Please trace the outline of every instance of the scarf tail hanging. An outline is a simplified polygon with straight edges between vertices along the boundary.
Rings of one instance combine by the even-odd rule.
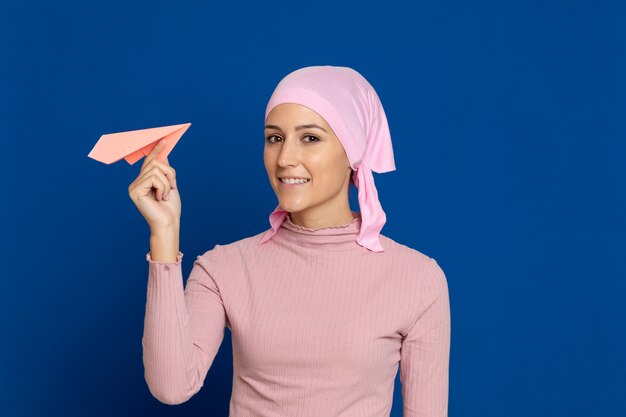
[[[372,172],[370,168],[362,161],[353,178],[358,189],[358,199],[360,208],[362,215],[362,221],[360,230],[356,240],[358,244],[375,252],[383,252],[384,250],[380,242],[379,235],[386,221],[386,215],[380,203]]]

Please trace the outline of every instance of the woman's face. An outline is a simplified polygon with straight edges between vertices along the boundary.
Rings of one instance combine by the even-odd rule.
[[[264,162],[271,185],[278,198],[281,208],[292,213],[312,209],[327,216],[333,210],[341,210],[348,206],[348,189],[351,172],[350,164],[342,144],[325,120],[315,112],[301,104],[283,103],[273,108],[266,118],[264,154]],[[309,179],[305,184],[286,184],[280,181],[285,178]]]

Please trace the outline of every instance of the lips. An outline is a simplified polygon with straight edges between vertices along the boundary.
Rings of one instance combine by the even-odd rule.
[[[310,183],[312,181],[309,179],[306,180],[308,181],[300,182],[286,183],[279,179],[279,186],[285,188],[295,188],[304,186]]]
[[[309,180],[311,179],[303,179],[306,181],[300,181],[291,183],[283,182],[283,180],[279,179],[279,181],[281,184],[292,185],[301,184],[305,184],[311,181]]]

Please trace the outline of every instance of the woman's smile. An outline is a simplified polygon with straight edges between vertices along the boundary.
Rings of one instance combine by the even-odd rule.
[[[310,183],[310,179],[305,179],[307,180],[301,179],[298,180],[294,179],[287,179],[279,178],[279,184],[282,188],[289,189],[300,188]]]

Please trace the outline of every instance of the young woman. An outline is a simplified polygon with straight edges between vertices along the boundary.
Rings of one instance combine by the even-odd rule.
[[[378,199],[372,173],[395,170],[390,134],[383,107],[373,87],[356,71],[348,67],[314,66],[295,70],[280,81],[266,107],[264,161],[270,183],[280,203],[269,216],[270,229],[250,237],[214,248],[197,257],[184,288],[181,267],[182,253],[179,249],[180,198],[176,184],[176,171],[167,163],[155,159],[162,148],[158,146],[146,158],[137,179],[129,186],[129,195],[151,227],[150,250],[146,255],[149,267],[143,349],[146,381],[152,394],[164,404],[181,404],[199,391],[222,342],[226,326],[232,333],[234,367],[230,417],[259,416],[390,416],[395,376],[400,367],[404,416],[447,416],[450,339],[450,308],[446,276],[434,259],[379,233],[387,219]],[[357,186],[360,213],[349,209],[348,187]]]

